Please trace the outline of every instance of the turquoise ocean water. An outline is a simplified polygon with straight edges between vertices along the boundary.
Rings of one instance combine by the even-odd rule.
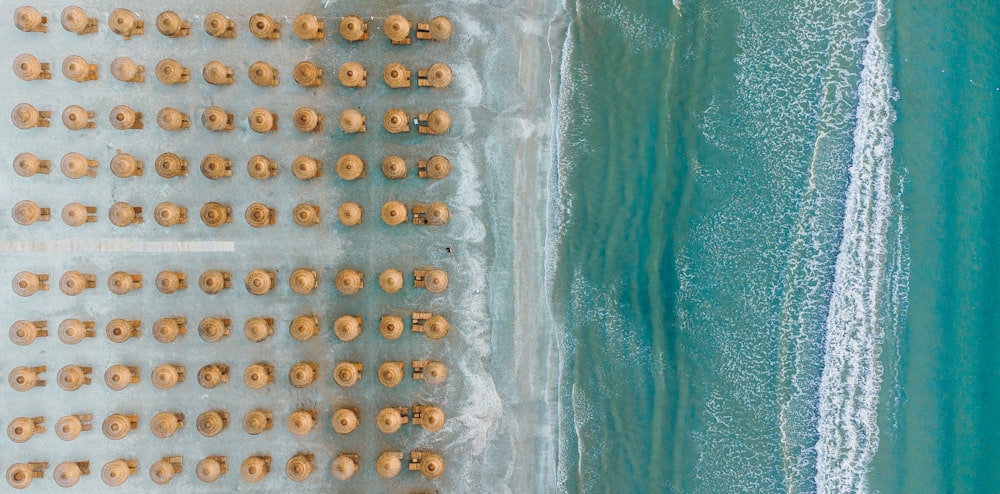
[[[1000,373],[997,355],[1000,217],[1000,163],[997,120],[1000,115],[999,4],[992,2],[829,0],[713,0],[707,1],[581,0],[565,4],[570,20],[561,73],[557,165],[553,174],[554,239],[558,249],[552,301],[561,336],[558,474],[564,492],[1000,492]]]

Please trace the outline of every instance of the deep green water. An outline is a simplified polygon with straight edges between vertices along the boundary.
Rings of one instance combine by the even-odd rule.
[[[1000,270],[995,262],[1000,216],[996,118],[1000,117],[999,6],[988,1],[880,3],[869,1],[715,1],[711,2],[583,1],[566,5],[571,20],[559,101],[558,259],[553,302],[562,335],[559,472],[565,492],[994,492],[1000,490],[997,305]]]

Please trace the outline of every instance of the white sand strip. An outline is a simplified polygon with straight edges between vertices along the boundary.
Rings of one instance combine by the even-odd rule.
[[[0,241],[0,252],[81,252],[104,253],[161,253],[235,252],[235,241],[143,241],[121,240],[100,240],[98,241]]]

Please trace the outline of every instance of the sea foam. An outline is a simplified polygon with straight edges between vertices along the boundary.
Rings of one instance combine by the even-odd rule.
[[[819,394],[819,411],[816,484],[818,492],[866,492],[868,488],[866,478],[871,460],[878,447],[878,401],[882,375],[880,355],[885,320],[879,313],[891,284],[886,278],[886,256],[894,197],[891,190],[893,137],[891,127],[895,119],[889,62],[881,36],[888,14],[885,4],[878,0],[876,15],[869,28],[862,68],[850,180],[840,248],[835,271],[834,290],[827,319],[824,362]]]

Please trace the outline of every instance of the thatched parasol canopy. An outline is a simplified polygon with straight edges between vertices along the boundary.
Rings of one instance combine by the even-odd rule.
[[[128,57],[123,56],[113,59],[111,65],[111,73],[114,78],[122,82],[144,82],[144,67]]]
[[[308,314],[298,316],[293,319],[289,326],[289,330],[292,337],[299,341],[306,341],[318,334],[319,330],[319,319],[314,315]]]
[[[352,477],[358,468],[356,461],[350,455],[340,454],[333,461],[331,465],[331,470],[333,477],[339,480],[347,480]]]
[[[230,85],[234,84],[234,69],[218,61],[211,61],[203,67],[202,75],[205,81],[210,84],[215,85]]]
[[[298,130],[304,132],[317,132],[322,130],[322,117],[315,109],[307,107],[302,107],[297,109],[293,115],[293,123]]]
[[[42,115],[33,105],[26,103],[20,103],[11,111],[11,118],[14,125],[20,129],[28,129],[41,126],[45,127],[49,125],[46,119]]]
[[[122,365],[113,365],[107,369],[104,375],[104,380],[109,389],[116,391],[119,391],[126,388],[132,381],[135,376],[129,367]]]
[[[425,406],[421,412],[421,420],[420,424],[423,429],[432,432],[436,432],[442,429],[445,423],[445,413],[440,409],[433,406]]]
[[[213,317],[209,316],[204,318],[199,322],[198,331],[200,337],[205,341],[211,343],[219,341],[224,337],[230,335],[230,320],[217,317]]]
[[[187,175],[188,161],[183,159],[175,153],[169,152],[159,154],[154,163],[154,167],[158,175],[164,178],[171,178]]]
[[[213,457],[207,457],[198,462],[196,469],[196,475],[199,480],[206,483],[211,483],[218,479],[222,473],[222,465],[219,458]]]
[[[244,215],[247,224],[255,228],[261,228],[273,224],[275,221],[275,211],[262,203],[252,203],[247,208]]]
[[[208,179],[215,180],[227,177],[232,176],[232,161],[218,154],[212,153],[205,156],[200,163],[200,169],[203,175]]]
[[[426,213],[426,219],[428,220],[428,224],[436,226],[444,225],[449,221],[450,215],[449,208],[444,203],[438,202],[433,202],[428,205]]]
[[[60,168],[63,174],[69,178],[75,179],[90,175],[95,176],[91,168],[96,168],[96,162],[88,159],[78,152],[71,152],[64,155],[60,162]]]
[[[322,83],[323,70],[313,62],[309,61],[302,61],[295,65],[293,69],[293,78],[300,86],[309,87],[320,86]]]
[[[97,75],[95,70],[96,66],[90,64],[82,57],[74,55],[66,58],[62,65],[62,70],[63,74],[67,79],[78,82],[82,82],[96,79]]]
[[[359,418],[357,414],[354,410],[346,408],[340,408],[333,413],[332,420],[332,424],[335,431],[340,434],[348,434],[354,431],[359,424]]]
[[[340,205],[338,209],[338,220],[345,226],[355,226],[361,224],[363,217],[363,208],[355,202],[345,202]]]
[[[218,270],[205,270],[198,278],[199,287],[205,294],[215,294],[219,293],[229,285],[229,273]]]
[[[78,482],[82,474],[82,470],[80,466],[77,462],[71,462],[67,461],[59,464],[55,467],[52,473],[53,478],[57,485],[64,488],[74,487]]]
[[[214,12],[207,15],[204,20],[204,29],[206,33],[213,37],[230,38],[235,36],[235,23],[223,14],[218,12]]]
[[[77,271],[66,271],[60,278],[59,285],[60,289],[65,295],[74,296],[81,294],[86,289],[93,286],[94,275],[85,275]]]
[[[293,31],[296,36],[303,40],[309,41],[312,40],[323,40],[325,33],[325,29],[324,22],[314,15],[308,14],[299,14],[293,21]]]
[[[346,87],[366,87],[366,71],[360,63],[352,61],[350,61],[341,65],[338,72],[338,79],[341,84]]]
[[[149,472],[150,477],[154,484],[161,485],[165,485],[170,483],[177,472],[178,474],[177,468],[167,458],[155,461],[150,467]]]
[[[441,63],[434,63],[427,71],[427,80],[432,87],[437,88],[445,88],[451,84],[453,77],[452,69],[447,64]]]
[[[346,40],[352,42],[360,41],[368,38],[367,31],[368,26],[360,17],[353,15],[344,16],[339,25],[339,30],[342,37]]]
[[[409,132],[409,119],[406,113],[400,109],[391,109],[384,115],[384,126],[387,131],[391,133],[398,133]]]
[[[294,176],[298,179],[303,181],[307,181],[321,176],[322,170],[322,163],[317,159],[313,157],[304,155],[300,155],[294,159],[291,165],[291,169]]]
[[[252,435],[258,435],[272,427],[272,415],[269,411],[257,409],[258,410],[252,410],[246,413],[243,418],[242,424],[245,433]]]
[[[94,322],[85,322],[75,318],[70,318],[61,322],[57,330],[60,341],[65,344],[77,344],[85,338],[95,336],[92,330]]]
[[[342,341],[349,342],[357,338],[360,334],[362,329],[360,317],[352,315],[344,315],[337,318],[334,323],[333,328],[335,336]]]
[[[273,321],[269,322],[268,319],[261,317],[251,317],[244,323],[244,334],[247,339],[252,342],[258,342],[262,341],[274,333]]]
[[[290,414],[287,422],[287,426],[289,430],[293,435],[300,436],[306,435],[312,431],[316,423],[315,412],[307,410],[302,410],[300,409]]]
[[[318,274],[316,270],[305,268],[298,268],[291,273],[289,280],[289,285],[293,292],[304,295],[310,293],[319,286]]]
[[[23,200],[16,203],[12,209],[12,217],[14,221],[20,225],[27,226],[43,219],[43,208],[33,201],[29,200]],[[83,224],[86,220],[87,215],[84,205],[79,206],[85,209],[81,212],[67,205],[63,210],[63,217],[65,222],[68,207],[73,214],[71,218],[72,224],[68,221],[66,222],[72,226],[78,226]],[[76,203],[70,203],[75,205]]]
[[[189,32],[189,23],[183,20],[176,12],[167,10],[159,13],[156,18],[155,23],[158,31],[165,36],[170,37],[179,37],[186,36]]]
[[[376,471],[378,475],[384,478],[393,478],[398,475],[401,469],[401,465],[402,453],[397,451],[388,451],[380,454],[376,461]]]
[[[400,338],[404,331],[404,324],[402,318],[397,316],[391,316],[387,315],[381,317],[379,328],[381,335],[385,338],[391,340]]]
[[[445,466],[443,458],[437,454],[424,452],[420,460],[420,471],[423,476],[428,479],[434,479],[443,474]]]
[[[405,178],[407,175],[407,169],[405,160],[399,156],[393,155],[384,159],[382,163],[382,170],[383,174],[386,178],[395,180]]]
[[[131,468],[134,468],[135,466],[135,460],[132,460],[132,464],[130,468],[129,462],[122,459],[108,461],[101,469],[101,478],[106,485],[113,487],[122,485],[131,475],[132,473]]]
[[[153,369],[151,376],[151,380],[155,387],[162,390],[170,389],[178,383],[183,381],[183,374],[184,368],[170,364],[161,364]]]
[[[391,226],[396,226],[406,222],[408,218],[408,214],[406,206],[402,203],[398,201],[388,201],[383,206],[381,212],[381,217],[385,223]]]
[[[435,361],[427,363],[423,369],[424,381],[430,384],[439,384],[444,382],[447,378],[448,373],[447,368],[444,363]]]
[[[118,271],[109,275],[107,285],[111,293],[117,295],[123,295],[133,290],[141,287],[141,283],[137,283],[131,274],[122,271]]]
[[[72,227],[78,227],[90,221],[96,220],[96,217],[92,216],[87,206],[76,202],[72,202],[63,207],[62,214],[62,218],[65,224]],[[15,204],[15,211],[17,206]]]
[[[430,21],[430,26],[429,33],[432,39],[437,40],[447,40],[452,35],[452,23],[446,16],[437,16]]]
[[[155,74],[157,78],[161,83],[169,85],[180,84],[189,80],[189,69],[183,66],[177,61],[173,59],[163,59],[155,66]]]
[[[345,109],[340,113],[339,120],[339,124],[342,130],[346,133],[352,134],[366,131],[365,122],[365,116],[355,109]]]
[[[255,108],[248,114],[248,122],[251,129],[256,132],[261,133],[271,132],[278,129],[277,122],[277,116],[268,110],[261,108]]]
[[[245,279],[245,287],[248,292],[253,295],[264,295],[273,289],[275,285],[275,272],[262,269],[252,269],[247,275]]]
[[[360,271],[352,269],[342,269],[337,274],[334,281],[335,286],[339,292],[345,295],[352,295],[363,289],[363,273]]]
[[[312,454],[298,454],[293,456],[286,462],[285,471],[287,477],[294,482],[301,482],[306,480],[311,474],[315,468]]]
[[[378,429],[385,434],[392,434],[398,431],[403,424],[403,420],[398,409],[394,407],[388,407],[382,409],[378,414],[376,420]]]
[[[363,160],[356,154],[345,154],[339,158],[336,164],[336,170],[339,177],[349,181],[365,176],[365,165]]]
[[[125,153],[119,152],[111,158],[110,167],[113,174],[120,178],[125,178],[142,175],[142,163],[136,159],[133,155]]]
[[[167,317],[157,319],[152,326],[152,334],[155,340],[160,343],[171,343],[180,335],[186,333],[186,319],[182,317]]]
[[[86,12],[83,8],[76,6],[71,6],[63,9],[60,18],[61,26],[68,32],[75,33],[79,35],[90,33],[96,30],[96,19],[89,18]]]
[[[57,375],[57,382],[60,388],[66,391],[73,391],[77,390],[86,384],[91,383],[89,378],[90,370],[76,365],[68,365],[61,368]]]
[[[380,275],[379,280],[379,284],[382,290],[390,294],[398,292],[403,287],[404,281],[402,272],[395,269],[385,269]]]
[[[409,35],[411,28],[410,22],[404,17],[401,15],[396,14],[388,16],[384,24],[384,31],[386,35],[391,41],[398,42],[403,42]]]
[[[441,293],[448,287],[449,281],[448,275],[442,270],[438,269],[434,269],[426,272],[424,279],[426,289],[433,293]]]
[[[206,437],[214,437],[221,433],[225,428],[228,422],[228,413],[224,411],[210,410],[199,414],[196,420],[196,427],[201,434]]]
[[[318,365],[314,362],[298,362],[291,367],[289,371],[289,383],[296,388],[303,388],[313,383],[317,377],[317,371]]]
[[[55,433],[58,438],[64,441],[71,441],[77,438],[83,430],[83,423],[79,416],[75,415],[68,415],[60,418],[55,425]],[[88,424],[88,430],[92,427]]]
[[[341,362],[335,366],[333,373],[334,379],[339,386],[346,387],[351,387],[359,381],[361,377],[361,372],[359,369],[357,364],[352,362]]]
[[[411,72],[403,65],[397,62],[393,62],[386,65],[383,72],[383,79],[390,88],[406,88],[411,86]]]
[[[426,164],[426,173],[428,178],[435,179],[440,179],[445,177],[450,173],[451,167],[450,160],[443,156],[437,155],[431,157]]]
[[[273,381],[273,368],[270,366],[263,363],[255,363],[246,367],[244,374],[244,383],[248,388],[257,390],[262,389],[268,384]]]
[[[161,293],[170,294],[187,287],[184,281],[184,273],[175,271],[160,271],[155,278],[155,286]]]
[[[451,123],[451,117],[445,110],[439,109],[435,109],[428,114],[426,122],[426,127],[431,134],[441,134],[446,132],[450,129]]]
[[[423,326],[424,332],[429,339],[441,339],[449,333],[450,326],[447,320],[443,317],[439,315],[435,315],[425,321]]]
[[[141,120],[142,114],[133,110],[130,106],[123,105],[113,107],[109,114],[109,120],[114,128],[119,130],[142,129],[143,127]]]
[[[153,416],[150,422],[150,428],[155,437],[162,439],[167,438],[171,436],[184,425],[183,420],[183,414],[179,413],[161,412]]]
[[[248,23],[250,32],[256,37],[263,40],[280,39],[280,22],[276,21],[266,14],[258,13],[251,16]]]
[[[50,170],[50,162],[47,160],[40,160],[35,154],[28,152],[18,153],[13,160],[13,167],[16,174],[23,177],[29,177],[38,174],[48,174]]]
[[[379,366],[377,374],[379,382],[386,387],[394,387],[398,385],[405,376],[405,371],[403,361],[391,361],[389,362],[384,362]]]
[[[255,483],[262,481],[270,471],[270,457],[252,456],[244,460],[240,468],[241,476],[246,482]]]

